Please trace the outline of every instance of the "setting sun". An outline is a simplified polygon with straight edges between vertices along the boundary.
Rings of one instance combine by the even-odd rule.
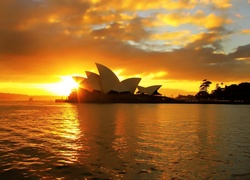
[[[61,81],[59,82],[48,85],[47,89],[56,95],[64,96],[68,96],[72,90],[72,89],[76,89],[78,88],[78,84],[75,82],[71,76],[61,76]]]

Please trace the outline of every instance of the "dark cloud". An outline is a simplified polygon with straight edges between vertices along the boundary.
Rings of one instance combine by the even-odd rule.
[[[103,38],[102,37],[115,39],[121,41],[128,41],[128,40],[132,41],[139,42],[150,35],[149,34],[144,28],[143,30],[142,20],[144,19],[142,18],[137,17],[130,21],[130,24],[125,25],[115,22],[110,24],[107,28],[105,27],[97,30],[93,30],[91,34],[95,37]]]
[[[48,75],[59,74],[66,69],[78,70],[77,72],[82,72],[84,75],[84,70],[88,70],[84,66],[84,64],[92,64],[96,62],[102,63],[113,69],[120,68],[126,68],[124,72],[126,75],[135,74],[148,74],[154,72],[164,71],[168,72],[163,79],[195,80],[199,80],[205,78],[216,81],[249,81],[249,75],[250,65],[248,62],[235,60],[235,57],[241,57],[242,54],[249,55],[250,47],[249,45],[240,47],[232,54],[227,55],[221,54],[214,54],[212,48],[204,48],[196,49],[186,48],[175,50],[171,52],[156,52],[144,51],[126,43],[111,39],[98,40],[88,39],[75,42],[71,47],[64,47],[64,51],[57,50],[59,51],[52,50],[53,54],[43,54],[41,57],[37,56],[26,58],[19,57],[17,58],[10,57],[9,59],[0,58],[0,66],[4,68],[7,72],[11,69],[15,69],[15,74],[17,77],[19,73],[25,75],[25,74],[34,76],[38,74]]]
[[[240,46],[232,53],[228,54],[215,54],[214,50],[221,50],[222,37],[230,33],[222,26],[211,29],[206,33],[202,33],[199,39],[180,49],[173,49],[172,51],[166,52],[143,50],[140,45],[150,34],[144,28],[145,18],[134,15],[123,21],[123,18],[118,11],[94,11],[91,3],[81,1],[55,0],[42,0],[38,1],[32,0],[8,0],[0,2],[0,68],[1,72],[0,77],[1,82],[9,81],[38,82],[45,81],[55,74],[65,73],[84,72],[89,67],[94,67],[94,62],[98,62],[104,64],[113,69],[120,68],[126,68],[123,74],[127,75],[156,73],[160,71],[165,71],[168,73],[161,78],[167,79],[186,80],[201,80],[206,78],[220,82],[231,81],[249,81],[250,77],[249,73],[250,65],[247,61],[240,61],[236,58],[250,57],[250,45]]]
[[[29,32],[11,31],[12,30],[8,31],[0,30],[0,53],[3,54],[11,54],[15,55],[20,54],[29,54],[34,53],[40,50],[41,48],[39,39],[33,32]]]
[[[118,62],[113,62],[107,59],[107,64],[112,64],[119,67],[126,67],[127,74],[146,73],[164,71],[168,72],[164,79],[195,80],[199,80],[204,78],[208,78],[215,81],[247,81],[249,78],[248,72],[250,69],[250,65],[248,62],[240,61],[235,60],[232,55],[218,54],[213,53],[213,48],[207,48],[193,49],[189,48],[176,50],[171,52],[150,52],[141,50],[125,44],[118,44],[114,43],[113,48],[114,52],[110,50],[109,46],[105,47],[102,53],[106,55],[117,55],[113,58]],[[240,48],[240,49],[245,49],[245,51],[250,51],[248,44],[245,48]],[[138,67],[143,67],[141,68],[138,71]],[[238,52],[233,53],[237,54]]]
[[[236,52],[230,53],[230,57],[231,56],[234,58],[243,58],[250,57],[250,44],[242,46],[240,46],[234,51]]]

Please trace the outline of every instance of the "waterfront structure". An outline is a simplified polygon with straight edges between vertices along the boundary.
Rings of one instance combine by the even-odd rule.
[[[138,88],[140,93],[143,94],[141,93],[151,95],[159,93],[156,91],[162,86],[160,85],[155,85],[153,86],[146,87],[138,86]]]
[[[99,74],[94,73],[92,72],[86,71],[86,77],[77,76],[73,76],[73,79],[79,84],[79,88],[71,93],[68,98],[68,101],[73,102],[151,102],[160,101],[168,97],[162,97],[158,90],[162,85],[155,85],[147,87],[139,86],[141,79],[136,77],[125,79],[121,81],[119,79],[112,70],[102,64],[96,63],[97,71],[98,69]],[[136,93],[136,88],[138,90]]]

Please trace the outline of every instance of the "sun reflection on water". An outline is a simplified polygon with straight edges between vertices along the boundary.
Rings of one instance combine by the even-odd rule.
[[[231,179],[238,178],[249,179],[249,117],[249,106],[214,105],[148,104],[81,104],[21,102],[14,105],[8,104],[0,109],[1,119],[0,132],[0,170],[0,179],[131,179]]]
[[[58,119],[61,121],[59,121],[57,126],[55,127],[58,129],[54,129],[51,133],[55,135],[61,143],[60,142],[61,147],[57,150],[58,156],[63,157],[63,159],[58,162],[65,163],[73,163],[78,161],[78,157],[80,156],[78,150],[82,148],[80,143],[78,143],[78,139],[82,136],[82,133],[79,127],[79,122],[77,118],[77,112],[74,106],[70,105],[61,112],[61,118]]]

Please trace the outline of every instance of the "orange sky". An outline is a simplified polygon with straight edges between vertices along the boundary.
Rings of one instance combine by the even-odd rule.
[[[66,91],[60,91],[69,81],[65,80],[65,76],[76,75],[84,75],[85,70],[97,72],[94,62],[100,63],[119,73],[120,80],[130,77],[142,77],[141,85],[146,86],[160,84],[164,86],[158,91],[168,96],[181,94],[185,94],[197,92],[201,81],[206,78],[213,82],[211,89],[219,82],[226,84],[245,82],[250,82],[250,32],[249,25],[250,14],[249,9],[250,1],[224,0],[162,0],[126,1],[110,0],[106,1],[92,0],[5,0],[0,2],[0,92],[20,93],[33,95],[40,94],[45,95],[52,94],[67,95]]]

